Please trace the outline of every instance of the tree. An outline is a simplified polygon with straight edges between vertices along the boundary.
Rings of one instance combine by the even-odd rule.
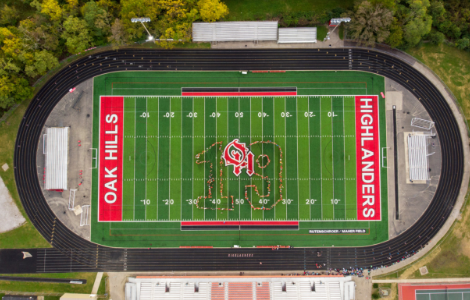
[[[59,21],[62,17],[63,11],[56,0],[44,0],[44,1],[41,6],[41,13],[48,15],[52,21]]]
[[[204,22],[214,22],[228,14],[228,9],[226,5],[218,0],[200,0],[198,3],[198,9],[201,17]]]
[[[32,96],[33,92],[31,86],[30,88],[29,83],[26,79],[16,76],[10,76],[4,75],[0,77],[0,108],[6,109],[10,107],[14,104],[19,102]]]
[[[4,27],[0,27],[0,46],[2,46],[4,42],[5,39],[14,37],[14,34],[8,29]]]
[[[121,46],[126,45],[128,41],[127,37],[121,22],[120,20],[116,18],[111,28],[111,36],[108,37],[108,41],[112,43],[112,46],[114,50],[118,49]]]
[[[429,0],[408,0],[409,8],[405,17],[404,34],[404,40],[406,41],[407,45],[411,47],[417,45],[421,41],[422,37],[430,33],[432,24],[432,17],[427,14],[427,9],[430,5]]]
[[[446,11],[444,5],[441,1],[432,1],[429,8],[429,11],[432,17],[433,21],[433,26],[438,27],[438,25],[444,21]]]
[[[387,42],[391,47],[395,48],[400,46],[403,42],[403,31],[401,26],[398,22],[397,18],[393,18],[393,21],[391,26],[390,31],[391,32],[387,40]]]
[[[464,50],[468,49],[470,45],[470,40],[467,38],[462,38],[464,39],[459,39],[456,43],[456,47],[459,49]]]
[[[34,77],[38,76],[43,75],[48,71],[58,66],[59,64],[58,59],[51,53],[45,50],[35,52],[34,57],[34,63],[30,64],[25,67],[25,73],[30,77]]]
[[[19,19],[19,14],[15,7],[11,7],[5,4],[3,8],[3,9],[0,10],[0,25],[14,25],[16,24],[18,19]]]
[[[92,37],[90,36],[86,21],[73,16],[69,16],[64,23],[64,33],[60,36],[65,39],[67,48],[70,53],[75,54],[81,52],[90,47],[92,41]]]
[[[373,5],[368,1],[364,1],[356,7],[356,12],[352,15],[351,20],[348,26],[352,33],[352,38],[358,40],[359,43],[363,43],[367,45],[372,45],[375,43],[380,43],[385,41],[390,34],[390,29],[393,19],[392,11],[383,7],[381,4]]]
[[[109,33],[110,27],[108,16],[107,12],[102,8],[97,5],[95,1],[89,1],[81,8],[84,19],[87,23],[92,35],[99,39],[103,39],[103,37]]]
[[[21,21],[18,29],[22,34],[25,43],[30,43],[33,49],[44,49],[50,51],[55,51],[59,44],[59,38],[57,34],[57,29],[53,26],[49,24],[44,24],[40,25],[32,20],[35,19],[26,19]]]
[[[443,33],[439,32],[433,32],[429,34],[429,39],[431,42],[432,43],[436,45],[439,45],[443,43],[445,39],[445,35]]]

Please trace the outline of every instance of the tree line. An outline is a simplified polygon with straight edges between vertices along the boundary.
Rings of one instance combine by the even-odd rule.
[[[14,104],[31,97],[33,93],[32,82],[60,64],[58,59],[79,53],[91,47],[110,44],[115,48],[145,38],[147,34],[140,23],[132,23],[130,18],[141,17],[150,17],[151,23],[145,23],[152,35],[160,39],[163,47],[171,48],[176,41],[186,42],[191,40],[191,24],[195,21],[213,22],[227,15],[228,11],[227,6],[219,0],[90,0],[15,0],[0,7],[0,110],[6,110]]]
[[[437,44],[441,44],[447,40],[458,48],[464,50],[470,50],[470,1],[465,0],[370,0],[358,3],[353,9],[343,14],[352,17],[351,23],[346,25],[352,39],[356,40],[365,45],[373,45],[377,43],[386,43],[392,47],[406,49],[417,45],[424,40]]]
[[[91,47],[110,44],[115,48],[137,41],[145,39],[147,34],[140,23],[132,23],[130,19],[138,17],[149,17],[152,21],[145,24],[153,36],[160,39],[159,43],[166,48],[173,48],[175,41],[187,42],[191,40],[191,24],[196,21],[214,22],[228,16],[228,7],[220,0],[6,0],[0,7],[0,114],[14,104],[31,97],[33,93],[32,83],[38,78],[59,65],[59,59],[82,52]],[[448,41],[460,49],[470,50],[470,0],[367,0],[358,2],[347,11],[343,6],[322,12],[284,13],[280,21],[281,26],[310,26],[314,23],[326,23],[331,17],[348,16],[352,19],[346,26],[349,37],[367,45],[378,43],[386,43],[393,47],[404,49],[415,46],[424,40],[437,44]]]

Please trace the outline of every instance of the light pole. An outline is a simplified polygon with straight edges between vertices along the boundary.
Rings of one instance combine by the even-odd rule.
[[[334,32],[335,29],[340,26],[341,23],[343,22],[347,23],[351,21],[351,18],[347,17],[343,18],[334,18],[330,20],[330,24],[334,24],[336,25],[334,29],[331,32],[331,33]],[[328,32],[326,38],[325,36],[324,41],[329,40],[330,40],[330,32]]]
[[[147,41],[151,41],[155,39],[154,38],[150,33],[144,24],[145,22],[149,22],[151,21],[150,18],[144,17],[142,18],[133,18],[132,17],[131,22],[135,23],[140,22],[147,32],[149,36],[148,37]]]

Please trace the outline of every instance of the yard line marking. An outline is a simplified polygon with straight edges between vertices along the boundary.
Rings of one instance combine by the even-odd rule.
[[[343,152],[343,156],[344,174],[344,180],[346,177],[346,155],[345,148],[346,140],[347,139],[343,138],[343,145],[344,147]],[[347,195],[346,186],[346,180],[343,181],[344,187],[344,219],[346,219],[346,213],[347,209],[346,200]],[[343,98],[343,136],[345,132],[345,123],[344,119],[345,115],[344,104],[344,95]]]
[[[171,97],[169,100],[169,110],[170,114],[169,121],[169,161],[171,161],[171,119]],[[171,181],[170,179],[168,183],[169,185],[168,204],[168,210],[169,214],[168,216],[168,220],[171,220],[170,212],[171,202]],[[169,165],[169,174],[168,178],[171,179],[171,165]]]
[[[310,203],[311,199],[311,189],[310,185],[311,181],[311,172],[310,174],[311,168],[311,161],[310,142],[310,116],[308,119],[308,154],[309,172],[309,196],[309,204],[310,202],[309,209],[309,218],[311,221],[311,214],[312,204]],[[310,97],[307,97],[307,103],[308,109],[307,107],[308,112],[307,113],[309,117],[310,108],[309,105],[310,101]],[[300,198],[299,200],[299,205],[300,203]]]
[[[204,150],[206,146],[205,141],[205,135],[206,131],[205,127],[206,115],[206,110],[205,106],[206,102],[206,97],[203,97],[204,103],[204,141],[203,148]],[[204,184],[204,208],[206,207],[206,202],[205,204],[206,198],[206,189]],[[204,180],[206,177],[206,169],[204,165],[203,164],[204,172]],[[205,216],[206,209],[204,209],[204,221],[206,219]],[[204,161],[205,159],[205,153],[204,155]]]
[[[137,120],[136,111],[136,99],[138,98],[134,98],[134,194],[133,214],[133,218],[135,221],[135,197],[136,199],[135,190],[135,169],[136,165],[135,161],[136,151],[136,118]]]
[[[160,154],[159,150],[159,146],[160,138],[158,138],[157,147],[157,177],[158,179],[159,172],[159,168],[160,166],[158,162],[159,162],[159,154]],[[157,207],[156,205],[157,211],[157,221],[158,219],[158,207],[159,203],[158,194],[158,183],[157,186],[157,191],[156,195],[157,197],[156,202],[157,200]],[[158,122],[157,131],[159,137],[159,132],[160,126],[159,122],[160,120],[160,116],[157,116],[158,119],[157,120]],[[160,114],[159,103],[160,97],[157,97],[157,104],[158,114]]]
[[[229,211],[230,213],[229,206],[230,197],[229,182],[229,172],[227,172],[227,188],[226,192],[227,198],[227,220],[229,220]],[[227,144],[229,141],[229,103],[228,98],[229,100],[228,96],[226,99],[227,115]]]
[[[219,170],[218,171],[217,156],[217,146],[216,149],[216,159],[215,164],[216,182],[215,187],[216,185],[215,192],[215,200],[216,208],[215,213],[216,211],[216,215],[215,219],[217,220],[217,209],[218,189],[217,185],[218,181],[218,174],[217,174]],[[218,133],[217,128],[218,119],[217,114],[218,114],[217,107],[218,97],[215,97],[215,133],[216,139],[215,141],[217,142]]]
[[[180,220],[184,219],[183,218],[182,216],[183,204],[183,180],[181,180],[181,184],[180,187],[181,191],[180,202]],[[181,154],[181,158],[183,158],[183,137],[182,139],[183,133],[183,121],[184,113],[182,113],[181,118],[181,139],[180,144]],[[181,98],[180,101],[181,110],[183,111],[183,98]],[[181,163],[181,168],[180,172],[181,174],[181,178],[183,175],[183,163]]]
[[[283,164],[284,170],[287,177],[287,136],[285,139],[285,151],[286,155],[285,160],[285,164]],[[287,198],[288,200],[287,191],[287,187],[288,185],[286,181],[285,191],[286,195],[286,221],[288,218],[287,211],[288,203]],[[287,129],[286,120],[288,118],[284,118],[284,132],[287,133]],[[286,103],[287,97],[284,97],[284,112],[286,112]]]
[[[238,185],[239,189],[238,191],[239,209],[239,221],[241,217],[241,207],[240,187],[240,177],[238,177]],[[240,117],[238,117],[238,129],[239,141],[240,139]],[[240,97],[238,97],[238,110],[240,114]]]
[[[330,120],[331,118],[332,134],[332,135],[331,143],[332,155],[334,150],[334,132],[333,128],[334,124],[333,120],[334,116],[333,99],[333,97],[330,97],[330,108],[332,112],[331,115]],[[335,183],[334,164],[334,155],[333,155],[332,156],[332,169],[331,167],[332,172],[333,192],[333,197],[332,201],[333,207],[333,221],[335,218],[335,188],[334,190]]]
[[[146,138],[146,142],[145,161],[145,198],[143,199],[147,199],[147,155],[148,145],[147,136]],[[148,113],[146,119],[145,117],[146,123],[146,137],[148,134],[147,135],[148,127]],[[144,205],[144,210],[145,208],[144,214],[146,220],[147,218],[147,205]],[[149,98],[145,97],[146,103],[146,112],[148,112],[148,99]]]
[[[279,187],[279,183],[275,180],[276,174],[276,159],[275,155],[276,149],[274,146],[273,160],[274,172],[273,178],[274,176],[273,185],[274,190],[273,188],[274,201],[278,201],[277,200],[275,196],[276,194],[275,192],[278,188]],[[276,103],[274,97],[273,99],[273,122],[272,126],[273,130],[273,135],[275,138],[275,127],[276,109]],[[274,215],[273,218],[275,221],[276,217],[276,206],[278,205],[275,205],[273,211]],[[276,184],[276,183],[278,183],[277,187]],[[273,140],[274,142],[274,137]]]
[[[252,142],[251,132],[252,126],[252,122],[251,118],[252,112],[252,102],[251,104],[252,97],[250,97],[250,145]],[[250,188],[250,199],[253,206],[253,203],[252,188]],[[252,216],[253,208],[250,207],[251,220],[253,220]],[[252,185],[252,176],[250,176],[250,185]]]
[[[194,97],[192,97],[192,110],[193,114],[192,123],[192,129],[193,137],[191,138],[192,140],[192,158],[194,159],[194,119]],[[194,198],[194,164],[193,162],[191,166],[192,170],[192,196],[191,198]],[[192,221],[194,218],[194,207],[192,203],[191,207],[192,217]],[[191,199],[193,200],[195,199]]]
[[[324,180],[321,180],[321,186],[320,193],[321,197],[320,201],[321,219],[322,221],[323,219],[323,203],[322,205],[323,198],[323,194],[322,181]],[[322,109],[321,102],[321,98],[322,97],[318,96],[319,105],[320,109],[319,110],[320,121],[320,125],[321,127]],[[322,164],[322,152],[321,150],[323,149],[322,146],[322,139],[320,138],[320,164]],[[322,178],[322,169],[320,166],[320,178]],[[321,134],[321,128],[320,130],[320,136]]]
[[[300,203],[299,194],[300,196],[299,189],[299,180],[297,180],[297,189],[298,195],[297,193],[298,200],[298,214],[297,219],[301,218],[300,217]],[[298,97],[296,97],[296,134],[298,137]],[[299,178],[299,173],[298,154],[298,138],[296,139],[297,143],[297,178]]]
[[[264,139],[264,116],[262,119],[262,131],[261,129],[262,135],[262,142]],[[261,183],[262,191],[262,195],[266,194],[265,193],[264,185],[264,181],[263,179]],[[264,97],[261,98],[262,106],[261,104],[262,115],[264,111]],[[264,155],[264,143],[262,143],[262,152]],[[264,167],[262,170],[262,176],[264,179]],[[264,219],[264,211],[263,209],[262,213],[263,221]],[[264,201],[262,201],[263,203],[262,205],[264,206]],[[262,200],[264,200],[263,198]]]

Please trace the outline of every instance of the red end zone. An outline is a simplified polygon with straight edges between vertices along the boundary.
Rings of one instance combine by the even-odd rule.
[[[357,178],[357,219],[363,221],[377,221],[381,220],[380,173],[380,144],[379,125],[378,102],[378,96],[355,96],[356,116],[356,160]]]
[[[99,188],[98,221],[122,221],[122,200],[123,160],[123,97],[101,97],[100,102],[100,140],[99,145],[100,149],[99,154]]]

